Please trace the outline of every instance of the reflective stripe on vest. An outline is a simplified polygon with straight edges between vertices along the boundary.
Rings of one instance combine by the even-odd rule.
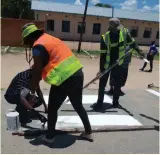
[[[49,60],[48,64],[43,68],[42,78],[45,79],[43,80],[49,84],[58,86],[61,84],[71,76],[77,71],[83,67],[79,60],[78,60],[69,48],[60,40],[59,39],[45,33],[45,34],[40,37],[34,44],[33,46],[40,45],[41,45],[45,48],[49,55]]]
[[[107,69],[109,65],[110,61],[110,51],[112,47],[115,47],[119,45],[119,58],[120,58],[125,55],[126,44],[127,40],[127,29],[121,29],[119,35],[119,41],[120,42],[111,44],[110,39],[110,32],[107,32],[104,36],[104,41],[107,46],[108,50],[107,51],[106,62],[104,68]],[[122,59],[119,63],[119,65],[122,65],[124,60]]]

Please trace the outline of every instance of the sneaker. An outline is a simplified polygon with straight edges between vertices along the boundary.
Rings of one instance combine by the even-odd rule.
[[[42,135],[41,138],[41,140],[47,143],[51,143],[50,144],[54,142],[55,140],[55,136]]]
[[[89,133],[89,134],[85,132],[82,132],[80,136],[81,137],[91,142],[95,141],[93,139],[92,133]]]

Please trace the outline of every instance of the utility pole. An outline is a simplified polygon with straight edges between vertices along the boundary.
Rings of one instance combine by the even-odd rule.
[[[82,22],[82,27],[84,30],[86,16],[88,6],[89,0],[86,0],[85,8]],[[81,28],[82,31],[80,33],[80,38],[78,48],[78,53],[80,53],[81,47],[82,38],[83,34],[83,30]]]
[[[112,19],[114,16],[114,6],[112,6]]]

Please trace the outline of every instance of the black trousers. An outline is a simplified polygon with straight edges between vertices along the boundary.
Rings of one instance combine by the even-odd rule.
[[[84,108],[82,104],[82,99],[83,81],[84,78],[82,70],[80,70],[72,76],[59,86],[54,86],[52,85],[50,90],[48,108],[48,134],[53,135],[55,130],[57,120],[58,116],[58,109],[59,109],[66,98],[68,96],[70,100],[73,107],[78,114],[82,121],[86,132],[91,133],[91,127],[87,113]]]
[[[26,122],[29,116],[28,115],[27,109],[21,104],[20,95],[6,95],[4,96],[7,102],[11,104],[16,104],[17,105],[15,109],[19,114],[20,123]]]
[[[153,62],[154,56],[152,55],[147,55],[147,59],[150,63],[150,70],[154,69],[153,68]],[[145,69],[146,65],[147,67],[147,62],[145,62],[142,68],[143,69]]]
[[[110,85],[114,86],[113,99],[113,103],[118,100],[119,100],[120,92],[120,88],[125,85],[126,80],[128,75],[128,68],[124,68],[120,66],[117,66],[115,67],[109,72],[101,78],[100,77],[99,85],[98,98],[97,102],[98,104],[102,104],[104,99],[104,92],[109,76],[110,73],[110,77],[112,81],[111,83],[113,83]]]
[[[6,100],[8,103],[17,105],[15,109],[19,114],[20,123],[28,122],[26,121],[28,120],[30,116],[29,117],[29,113],[28,111],[21,102],[20,95],[18,94],[13,95],[9,94],[10,95],[6,94],[4,96]],[[36,108],[42,105],[42,101],[37,97],[36,98],[37,101],[33,107],[34,108]],[[26,98],[27,100],[29,99],[27,98]]]

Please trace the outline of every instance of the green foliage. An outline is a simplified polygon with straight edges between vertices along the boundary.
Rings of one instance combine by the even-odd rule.
[[[27,0],[2,0],[1,3],[1,13],[2,17],[9,18],[15,18],[30,19],[34,19],[34,13],[31,9],[31,1]]]
[[[112,6],[108,4],[98,3],[96,4],[95,5],[95,6],[108,8],[112,8]]]

